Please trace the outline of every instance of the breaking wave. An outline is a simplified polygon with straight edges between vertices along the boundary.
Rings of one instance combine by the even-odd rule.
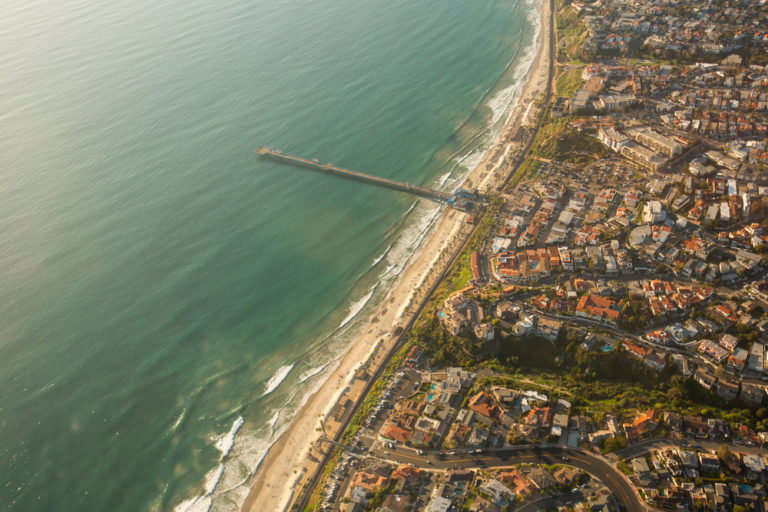
[[[266,396],[276,390],[293,368],[295,366],[292,364],[280,367],[270,379],[267,383],[266,388],[262,396]]]
[[[340,324],[338,328],[344,327],[346,325],[360,313],[365,306],[370,300],[373,296],[375,292],[377,285],[374,285],[371,289],[369,293],[365,296],[351,305],[348,314],[345,318]]]

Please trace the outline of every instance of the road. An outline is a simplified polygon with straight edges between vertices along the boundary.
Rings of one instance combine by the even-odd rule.
[[[603,459],[580,450],[572,449],[560,446],[544,446],[540,447],[517,447],[485,450],[483,454],[473,455],[466,453],[458,453],[454,456],[448,455],[441,457],[435,451],[419,456],[412,449],[399,447],[392,449],[375,449],[369,454],[380,459],[395,463],[406,463],[419,468],[430,470],[470,469],[484,466],[488,468],[505,467],[526,463],[547,464],[563,464],[563,456],[567,456],[567,464],[584,470],[603,482],[611,491],[621,506],[628,512],[645,512],[647,508],[637,495],[632,486],[623,474]]]
[[[616,452],[616,455],[626,459],[630,459],[646,453],[652,450],[657,450],[669,447],[679,447],[700,446],[705,450],[715,451],[724,444],[728,446],[733,452],[743,453],[764,454],[764,449],[758,446],[751,447],[722,441],[718,441],[691,439],[658,438],[645,440],[632,444],[621,450]]]

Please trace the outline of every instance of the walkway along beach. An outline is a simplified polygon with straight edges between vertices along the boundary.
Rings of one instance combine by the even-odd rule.
[[[312,445],[322,434],[320,419],[326,437],[333,439],[342,425],[333,421],[328,414],[341,397],[356,402],[368,383],[354,378],[355,370],[374,353],[368,373],[374,374],[386,361],[399,336],[392,335],[396,326],[403,327],[409,326],[428,297],[426,291],[432,289],[462,246],[472,227],[466,223],[466,213],[446,208],[405,271],[379,310],[368,319],[362,333],[319,389],[309,397],[291,425],[271,448],[254,475],[250,494],[243,507],[244,511],[284,510],[288,508],[306,481],[311,480],[318,468],[317,458],[309,458]],[[538,99],[551,78],[552,10],[550,1],[536,3],[539,14],[539,30],[535,56],[515,100],[518,104],[506,124],[481,160],[467,176],[465,182],[481,192],[492,190],[508,176],[501,172],[487,172],[487,166],[496,166],[499,154],[504,153],[509,135],[520,125],[526,123],[534,124],[535,120],[529,119],[530,106]]]

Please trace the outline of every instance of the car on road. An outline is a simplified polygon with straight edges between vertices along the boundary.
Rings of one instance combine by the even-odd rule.
[[[569,462],[570,460],[567,456],[563,456],[562,459],[564,461]]]

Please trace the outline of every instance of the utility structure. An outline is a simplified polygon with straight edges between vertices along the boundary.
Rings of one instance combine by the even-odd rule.
[[[279,162],[321,172],[343,178],[351,179],[409,193],[440,202],[445,202],[458,209],[467,210],[471,209],[474,201],[480,200],[479,195],[460,189],[453,194],[424,187],[343,168],[330,164],[321,163],[316,159],[311,160],[288,154],[262,146],[255,151],[258,155],[272,159]]]

